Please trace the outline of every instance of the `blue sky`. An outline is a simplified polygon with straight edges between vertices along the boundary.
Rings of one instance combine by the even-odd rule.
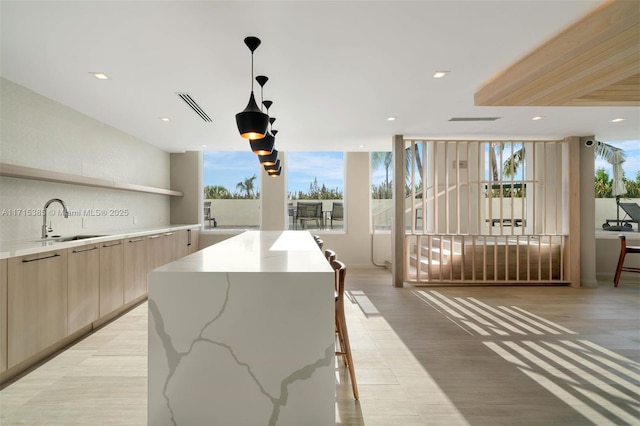
[[[342,152],[290,152],[286,154],[287,158],[286,165],[288,173],[287,179],[289,192],[308,191],[310,185],[316,177],[320,186],[324,183],[328,189],[337,189],[343,192],[344,184],[344,164]],[[235,185],[254,174],[259,177],[261,168],[255,155],[249,151],[242,152],[204,152],[204,185],[221,185],[227,188],[231,193],[237,192]],[[254,182],[259,188],[259,178]]]
[[[623,142],[606,142],[610,145],[623,149],[626,154],[626,160],[623,164],[623,168],[626,178],[630,180],[635,180],[637,172],[640,170],[640,141],[627,141]],[[612,166],[607,161],[600,158],[596,158],[595,165],[595,169],[604,168],[611,178],[613,175]]]

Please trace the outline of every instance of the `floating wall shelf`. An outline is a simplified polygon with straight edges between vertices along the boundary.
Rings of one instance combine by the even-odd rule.
[[[183,192],[166,189],[127,183],[117,182],[106,179],[102,179],[46,170],[15,165],[10,164],[0,163],[0,176],[10,177],[68,184],[115,189],[171,196],[183,196]]]

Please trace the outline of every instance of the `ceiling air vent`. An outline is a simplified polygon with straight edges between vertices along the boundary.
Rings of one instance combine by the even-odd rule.
[[[212,122],[212,120],[188,93],[175,93],[192,109],[206,122]]]
[[[497,120],[502,117],[453,117],[448,121],[493,121]]]

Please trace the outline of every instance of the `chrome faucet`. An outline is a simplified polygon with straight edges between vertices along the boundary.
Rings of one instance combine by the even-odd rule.
[[[58,198],[53,198],[46,202],[44,206],[43,216],[42,235],[42,239],[46,239],[48,236],[47,232],[51,232],[54,231],[50,228],[47,228],[46,221],[47,223],[47,210],[50,205],[55,202],[60,203],[63,209],[63,214],[65,218],[69,218],[69,213],[66,205],[64,201]]]

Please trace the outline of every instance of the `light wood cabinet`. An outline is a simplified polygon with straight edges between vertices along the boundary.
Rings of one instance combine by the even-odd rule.
[[[7,260],[3,258],[0,262],[0,373],[5,371],[7,368],[7,292]]]
[[[199,250],[199,244],[200,228],[193,228],[188,230],[190,235],[189,242],[189,254],[193,253]]]
[[[67,250],[57,250],[8,259],[7,292],[8,307],[7,312],[7,367],[11,368],[47,347],[56,343],[67,336]]]
[[[177,258],[175,249],[177,236],[176,232],[169,232],[163,234],[163,238],[164,242],[163,244],[164,256],[163,255],[164,261],[162,264],[165,264],[173,261]]]
[[[68,333],[70,334],[90,324],[99,317],[99,304],[100,300],[99,296],[100,284],[100,244],[96,243],[91,245],[67,249],[68,269]]]
[[[147,292],[147,238],[141,237],[126,239],[124,242],[124,302],[125,304],[143,295]]]
[[[100,267],[99,306],[99,316],[102,317],[110,313],[124,305],[124,250],[123,239],[100,243]]]
[[[147,271],[150,271],[154,269],[163,264],[164,259],[163,242],[162,234],[153,235],[148,237],[147,244]]]
[[[152,270],[158,267],[175,260],[176,246],[176,238],[177,236],[175,232],[169,232],[167,233],[153,235],[148,238],[147,253],[147,265],[148,271]]]
[[[176,232],[176,260],[181,258],[197,251],[199,244],[199,228],[193,228],[191,229],[181,230]]]
[[[189,248],[190,230],[181,230],[176,232],[176,236],[175,238],[176,244],[175,251],[176,255],[176,259],[181,258],[189,254]]]
[[[5,259],[0,259],[0,371],[3,381],[14,376],[73,340],[89,327],[108,321],[134,301],[141,300],[148,292],[148,271],[198,250],[199,240],[199,226],[190,229],[160,233],[149,237],[137,237],[85,244],[80,246]]]

